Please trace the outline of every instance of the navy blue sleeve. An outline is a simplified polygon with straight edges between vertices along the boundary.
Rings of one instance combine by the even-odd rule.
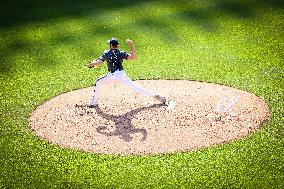
[[[104,61],[106,60],[108,55],[108,51],[104,51],[104,53],[97,59]]]
[[[129,55],[126,51],[121,51],[120,53],[120,57],[118,58],[123,59],[127,59]]]

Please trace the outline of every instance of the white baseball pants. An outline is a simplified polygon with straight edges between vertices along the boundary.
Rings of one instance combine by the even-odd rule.
[[[132,81],[126,74],[124,70],[118,71],[120,70],[118,70],[113,73],[109,73],[102,77],[96,80],[94,92],[93,97],[93,101],[94,99],[97,103],[98,102],[99,96],[100,91],[102,86],[105,85],[110,84],[114,82],[118,82],[123,84],[131,88],[135,91],[146,96],[153,97],[156,95],[154,93],[143,88]]]

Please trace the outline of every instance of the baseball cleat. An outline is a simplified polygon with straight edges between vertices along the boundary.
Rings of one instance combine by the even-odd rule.
[[[168,111],[174,109],[176,105],[176,102],[171,100],[167,102],[167,108],[166,108]]]
[[[97,100],[94,99],[93,98],[87,106],[90,108],[93,108],[98,106],[98,104]]]
[[[98,104],[94,105],[92,105],[88,104],[87,107],[92,108],[98,107]]]
[[[163,103],[166,103],[166,98],[159,95],[155,95],[154,98],[159,101]]]

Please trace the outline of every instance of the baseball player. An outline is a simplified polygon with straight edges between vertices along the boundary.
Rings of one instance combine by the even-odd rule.
[[[127,53],[126,51],[122,51],[118,50],[119,42],[116,38],[112,38],[106,42],[108,43],[110,49],[104,51],[102,55],[96,60],[89,62],[88,66],[89,68],[96,67],[102,64],[106,61],[108,68],[108,73],[105,75],[97,79],[95,85],[93,96],[88,106],[90,107],[94,107],[98,106],[99,98],[99,94],[102,87],[104,85],[110,84],[114,82],[119,82],[133,89],[133,90],[146,96],[152,97],[161,102],[165,104],[166,100],[165,97],[163,97],[145,89],[133,82],[126,74],[122,65],[124,59],[127,60],[136,60],[136,50],[133,41],[128,39],[126,41],[128,45],[131,49],[131,53]]]

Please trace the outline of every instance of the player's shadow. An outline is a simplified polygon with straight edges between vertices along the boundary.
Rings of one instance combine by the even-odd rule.
[[[147,130],[143,128],[142,129],[133,127],[132,123],[131,123],[133,118],[135,118],[135,115],[140,112],[149,110],[150,109],[159,108],[165,105],[161,104],[155,104],[150,106],[138,108],[121,115],[113,115],[102,111],[99,107],[95,107],[95,109],[98,115],[107,120],[111,121],[115,123],[115,130],[110,132],[108,132],[103,130],[107,130],[107,126],[100,126],[96,129],[98,133],[108,136],[120,136],[124,141],[129,142],[133,139],[132,134],[138,133],[142,133],[143,137],[142,136],[141,141],[145,141],[147,137]]]

